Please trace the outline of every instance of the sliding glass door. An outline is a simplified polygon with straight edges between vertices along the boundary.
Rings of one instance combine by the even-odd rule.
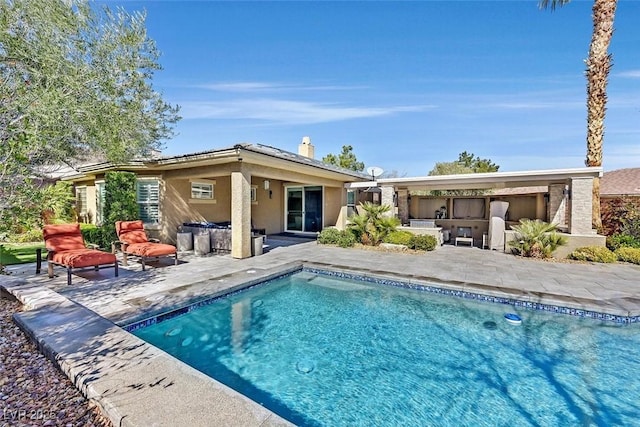
[[[305,187],[287,187],[286,208],[286,218],[285,231],[292,232],[319,232],[322,228],[323,208],[323,190],[321,186],[307,186]]]

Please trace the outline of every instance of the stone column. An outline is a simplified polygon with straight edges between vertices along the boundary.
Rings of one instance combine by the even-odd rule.
[[[567,198],[563,193],[566,186],[565,184],[551,184],[549,187],[549,199],[548,208],[549,212],[548,214],[549,222],[555,224],[559,227],[567,227],[566,215],[567,209]]]
[[[399,189],[397,193],[398,214],[398,218],[400,219],[402,224],[407,224],[409,221],[409,215],[408,194],[408,190],[404,189]]]
[[[390,186],[382,186],[381,189],[381,205],[387,205],[391,207],[391,209],[385,213],[385,216],[392,216],[396,214],[396,210],[394,200],[394,196],[395,192],[394,187]]]
[[[592,198],[593,178],[574,178],[571,180],[570,193],[571,200],[569,232],[572,234],[595,234],[596,232],[592,227]]]
[[[240,163],[240,171],[231,172],[231,218],[232,234],[231,253],[232,257],[241,259],[251,257],[251,175]]]

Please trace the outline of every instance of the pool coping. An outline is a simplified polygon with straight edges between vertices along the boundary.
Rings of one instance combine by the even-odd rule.
[[[476,283],[456,281],[444,281],[435,278],[406,274],[345,267],[339,265],[314,262],[304,262],[313,271],[313,266],[320,271],[328,271],[339,277],[353,278],[380,284],[400,287],[491,303],[509,305],[522,308],[597,320],[626,324],[640,323],[640,314],[634,315],[625,308],[605,302],[571,296],[563,296],[550,293],[528,291],[502,286],[485,285]]]
[[[292,424],[249,399],[127,332],[122,326],[154,313],[149,312],[115,320],[109,320],[42,285],[28,285],[26,279],[3,279],[0,286],[23,303],[29,311],[14,314],[14,320],[38,346],[40,350],[60,368],[86,397],[95,401],[116,426],[134,426],[188,424],[195,426],[216,424],[257,426],[286,425]],[[356,275],[360,278],[390,285],[398,285],[477,300],[477,294],[489,298],[502,298],[501,305],[519,301],[525,309],[533,308],[582,317],[592,317],[591,312],[621,318],[625,324],[640,322],[640,316],[632,316],[621,307],[609,305],[598,306],[597,301],[510,288],[457,281],[445,281],[423,276],[352,267],[331,263],[297,261],[263,269],[246,269],[233,274],[238,280],[229,280],[224,290],[209,295],[208,299],[240,290],[281,275],[289,270],[316,269],[336,275]],[[191,304],[200,303],[195,299]],[[567,312],[555,308],[565,308]]]
[[[23,303],[30,310],[13,314],[13,319],[45,355],[67,376],[86,398],[95,402],[114,425],[128,427],[189,425],[194,426],[227,425],[260,426],[292,426],[293,424],[229,387],[209,377],[123,329],[111,321],[51,290],[40,286],[24,288],[25,280],[12,280],[1,283],[0,287]]]

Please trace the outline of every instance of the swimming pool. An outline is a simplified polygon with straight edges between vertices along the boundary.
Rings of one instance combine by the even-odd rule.
[[[217,299],[190,312],[135,330],[134,334],[299,425],[478,425],[483,426],[508,425],[633,425],[640,416],[640,330],[637,324],[626,326],[465,299],[302,271]],[[517,312],[524,320],[517,326],[504,321],[505,312]]]

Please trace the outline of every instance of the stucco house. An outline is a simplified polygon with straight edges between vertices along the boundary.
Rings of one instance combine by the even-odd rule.
[[[328,165],[314,158],[314,147],[306,136],[299,145],[298,154],[259,144],[242,144],[203,152],[133,161],[125,165],[98,163],[79,167],[78,173],[65,177],[75,185],[81,211],[89,222],[100,223],[105,173],[111,170],[133,171],[138,177],[137,194],[141,217],[145,223],[145,228],[164,241],[175,242],[178,229],[183,223],[202,222],[231,223],[231,255],[239,259],[251,256],[251,229],[262,229],[268,234],[283,233],[314,234],[328,226],[345,227],[349,216],[355,212],[359,203],[366,200],[393,206],[392,214],[399,217],[405,229],[417,233],[435,234],[441,241],[464,230],[466,239],[473,246],[487,247],[487,234],[490,228],[492,202],[500,201],[507,202],[504,230],[505,242],[513,232],[508,228],[523,218],[538,219],[556,223],[571,239],[564,251],[589,244],[604,245],[604,237],[597,235],[591,226],[591,191],[593,179],[602,175],[602,168],[589,168],[491,173],[403,178],[373,178],[368,175]],[[422,196],[433,190],[465,190],[486,189],[483,195]],[[503,242],[501,250],[509,250]]]
[[[78,172],[65,178],[74,184],[81,212],[87,222],[101,223],[105,172],[113,170],[129,171],[138,175],[137,194],[140,213],[146,229],[164,241],[175,242],[178,227],[187,222],[230,222],[232,233],[231,254],[238,259],[251,256],[251,228],[261,228],[268,234],[290,232],[315,234],[324,227],[344,221],[340,217],[347,202],[344,184],[350,182],[367,181],[369,177],[360,173],[326,164],[314,158],[314,148],[309,139],[304,137],[297,154],[258,144],[238,144],[230,147],[189,154],[133,161],[123,165],[115,165],[106,162],[87,165],[78,168]]]

